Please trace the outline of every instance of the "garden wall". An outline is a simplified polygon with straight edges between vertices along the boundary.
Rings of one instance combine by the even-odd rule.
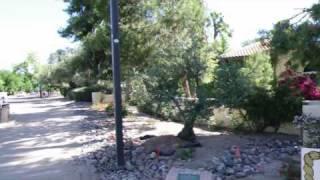
[[[220,128],[232,129],[236,129],[247,128],[240,125],[244,122],[238,110],[231,110],[228,108],[223,107],[219,107],[214,109],[214,115],[208,120],[210,121],[199,121],[196,123],[202,125],[206,126]],[[282,133],[292,135],[300,135],[301,133],[299,129],[295,128],[295,126],[291,123],[282,123],[278,131],[278,133]],[[275,130],[274,128],[270,127],[269,127],[264,131],[269,132],[274,132]]]
[[[199,119],[194,123],[203,127],[207,127],[210,129],[229,129],[244,130],[248,131],[249,130],[254,130],[248,126],[243,119],[243,118],[238,110],[232,110],[223,106],[219,107],[215,107],[213,110],[213,115],[208,119]],[[178,111],[173,104],[159,104],[161,105],[150,104],[150,105],[139,107],[139,111],[166,120],[178,122],[182,122],[183,121],[179,118]],[[300,130],[295,128],[292,123],[282,123],[278,131],[280,133],[288,134],[293,135],[300,135]],[[275,128],[270,127],[266,129],[266,132],[275,132]]]

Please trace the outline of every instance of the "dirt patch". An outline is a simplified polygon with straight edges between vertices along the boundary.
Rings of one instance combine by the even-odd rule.
[[[171,152],[176,150],[181,144],[186,143],[177,137],[172,135],[163,135],[165,136],[160,136],[151,138],[146,141],[141,145],[146,149],[144,150],[148,153],[160,151],[165,152]]]

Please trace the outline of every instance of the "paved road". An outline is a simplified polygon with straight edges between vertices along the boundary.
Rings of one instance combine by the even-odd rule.
[[[72,159],[72,157],[80,156],[83,139],[83,132],[80,128],[81,121],[86,117],[77,112],[88,108],[83,104],[77,104],[58,98],[45,99],[31,98],[11,98],[10,110],[12,122],[0,124],[0,180],[95,180],[93,171],[89,167],[82,165],[77,165]]]

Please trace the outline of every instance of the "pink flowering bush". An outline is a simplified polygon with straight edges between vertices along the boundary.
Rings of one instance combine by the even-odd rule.
[[[310,100],[320,100],[320,90],[317,86],[314,80],[313,80],[308,76],[302,76],[304,77],[299,77],[298,82],[298,87],[302,94],[305,98],[305,99]]]
[[[303,75],[296,72],[291,69],[288,69],[288,70],[282,73],[280,77],[279,85],[285,85],[292,89],[294,93],[294,95],[299,96],[303,96],[305,100],[320,100],[320,90],[317,86],[316,81],[309,75]]]

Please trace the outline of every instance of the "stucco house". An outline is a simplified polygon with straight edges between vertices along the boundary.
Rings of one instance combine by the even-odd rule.
[[[267,52],[268,53],[270,48],[269,47],[269,42],[267,41],[260,42],[259,40],[259,42],[255,42],[245,46],[239,49],[235,49],[228,51],[220,56],[220,60],[225,61],[239,61],[243,60],[247,57],[256,53],[265,52]]]
[[[243,61],[248,57],[257,53],[265,52],[266,53],[270,53],[270,41],[266,40],[262,41],[258,41],[250,44],[238,49],[235,49],[228,51],[220,56],[219,59],[222,62],[226,62]],[[287,69],[287,64],[290,58],[289,54],[287,55],[283,55],[279,57],[279,61],[278,62],[274,67],[274,71],[276,76],[278,76]],[[303,68],[302,66],[296,69],[299,72],[307,72],[311,71],[307,68]]]

